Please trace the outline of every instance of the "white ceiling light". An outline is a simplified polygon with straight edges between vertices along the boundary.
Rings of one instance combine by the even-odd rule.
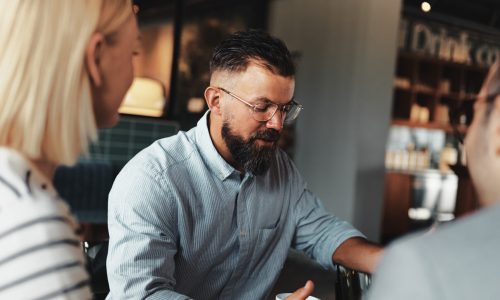
[[[422,11],[427,13],[428,12],[431,10],[431,4],[429,2],[425,1],[424,0],[421,4],[421,7]]]

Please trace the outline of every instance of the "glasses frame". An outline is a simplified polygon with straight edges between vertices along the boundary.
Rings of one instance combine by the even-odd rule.
[[[460,131],[459,126],[459,119],[461,111],[461,105],[463,105],[464,101],[462,101],[455,110],[451,111],[450,112],[450,124],[452,128],[453,134],[455,138],[459,143],[459,144],[464,145],[464,144],[466,133]],[[492,105],[495,100],[499,95],[500,97],[500,92],[498,93],[494,93],[489,95],[485,97],[486,102],[485,103],[487,106],[487,110],[491,110]],[[478,97],[473,101],[477,102],[480,97]]]
[[[286,104],[278,104],[273,102],[269,102],[272,104],[276,106],[277,108],[267,120],[259,120],[255,118],[255,114],[257,109],[257,105],[256,104],[252,104],[224,88],[220,87],[213,87],[220,90],[224,92],[230,96],[238,100],[246,105],[251,108],[252,108],[252,118],[257,121],[260,122],[267,122],[272,119],[275,115],[277,111],[281,111],[282,114],[284,111],[284,107],[293,105],[294,104],[297,106],[298,112],[296,116],[291,120],[289,120],[285,122],[286,116],[282,118],[282,124],[289,123],[293,122],[298,116],[303,109],[303,106],[299,103],[294,100],[292,100]]]

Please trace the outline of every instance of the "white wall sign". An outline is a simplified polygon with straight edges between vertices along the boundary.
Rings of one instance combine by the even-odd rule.
[[[399,47],[409,51],[446,60],[462,63],[479,64],[477,65],[488,66],[494,63],[499,56],[500,46],[487,42],[465,30],[460,30],[430,23],[425,23],[421,21],[411,21],[404,19],[400,22],[399,35],[399,39],[398,43]]]

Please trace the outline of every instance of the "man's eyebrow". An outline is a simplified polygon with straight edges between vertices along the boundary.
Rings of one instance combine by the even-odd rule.
[[[253,101],[258,102],[274,103],[273,102],[273,101],[265,97],[256,97],[258,98],[254,98]]]
[[[251,100],[253,102],[258,102],[263,103],[261,102],[268,103],[279,104],[265,97],[258,97]],[[292,103],[294,101],[295,97],[291,97],[293,98],[286,103],[282,105],[287,105]]]

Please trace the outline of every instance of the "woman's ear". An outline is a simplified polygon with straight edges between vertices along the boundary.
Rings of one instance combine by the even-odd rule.
[[[102,75],[101,65],[102,51],[104,40],[104,36],[100,33],[95,32],[91,36],[85,50],[85,64],[89,74],[91,81],[96,87],[100,87],[102,83]]]
[[[211,112],[217,115],[221,115],[220,104],[220,90],[214,87],[210,86],[206,88],[204,95],[208,106]]]

